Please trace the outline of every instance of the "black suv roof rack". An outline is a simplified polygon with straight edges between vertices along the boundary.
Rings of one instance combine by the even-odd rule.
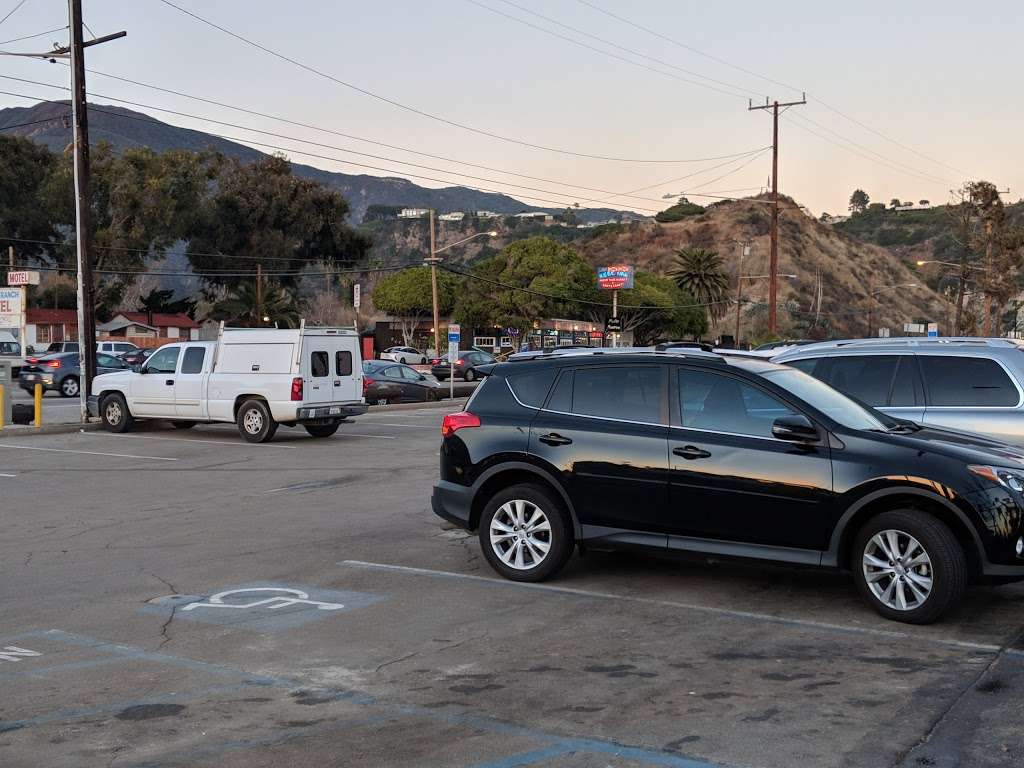
[[[711,362],[727,363],[723,356],[700,348],[688,346],[682,347],[671,346],[665,349],[660,349],[656,347],[578,348],[552,348],[515,353],[509,356],[508,362],[522,362],[546,359],[563,359],[573,357],[588,357],[634,355],[644,355],[697,358]]]

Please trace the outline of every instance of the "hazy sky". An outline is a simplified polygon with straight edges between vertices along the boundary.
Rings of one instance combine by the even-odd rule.
[[[781,121],[780,188],[814,211],[844,212],[852,189],[863,186],[874,200],[944,200],[966,177],[990,179],[1017,201],[1024,189],[1024,165],[1019,147],[1024,111],[1019,98],[1019,31],[1024,21],[1024,3],[1007,0],[828,3],[804,1],[585,0],[626,20],[613,19],[576,0],[457,0],[366,2],[295,0],[174,0],[177,4],[340,80],[437,116],[521,141],[592,155],[669,160],[729,155],[770,145],[771,127],[767,112],[747,112],[747,98],[799,99],[800,91],[761,79],[736,67],[806,91],[809,105],[793,108]],[[730,161],[658,164],[589,159],[528,148],[432,120],[364,95],[246,45],[155,0],[84,0],[85,21],[97,36],[125,28],[129,37],[88,50],[89,68],[324,128],[449,158],[556,181],[538,182],[384,148],[90,75],[90,99],[102,103],[116,97],[336,146],[314,147],[154,111],[152,115],[176,124],[288,147],[293,160],[347,173],[407,176],[426,186],[446,186],[411,174],[495,190],[546,206],[608,199],[612,195],[570,187],[565,182],[615,193],[659,185],[609,204],[648,212],[665,207],[661,195],[683,191],[736,195],[768,183],[771,153]],[[0,42],[66,25],[66,1],[29,0],[0,27]],[[68,70],[63,66],[3,56],[0,74],[67,86]],[[0,51],[44,51],[66,31],[5,45]],[[59,91],[0,78],[0,90],[63,99]],[[612,58],[488,11],[482,5],[613,54]],[[0,106],[28,106],[28,100],[0,94]],[[359,158],[344,149],[388,156],[390,160]],[[609,42],[586,37],[553,23],[559,22]],[[0,0],[1,18],[18,0]],[[647,27],[672,41],[640,31],[626,21]],[[364,169],[343,160],[372,164],[388,171]],[[441,171],[412,168],[399,160],[430,166]],[[300,149],[340,160],[302,156]],[[864,124],[859,125],[826,108],[825,104]],[[485,177],[491,181],[470,180],[458,172]],[[543,188],[531,193],[511,184]]]

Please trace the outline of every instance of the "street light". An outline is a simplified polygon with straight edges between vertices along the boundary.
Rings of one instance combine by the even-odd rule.
[[[875,289],[869,289],[868,295],[869,299],[868,318],[868,328],[867,337],[871,339],[873,320],[873,311],[877,295],[881,293],[902,288],[914,288],[919,287],[917,283],[906,283],[902,284],[893,285]]]
[[[432,208],[429,213],[430,241],[430,254],[424,263],[430,266],[431,273],[432,300],[435,349],[436,356],[441,355],[440,338],[440,322],[438,304],[437,271],[437,264],[441,261],[438,254],[458,245],[482,236],[493,237],[498,235],[497,231],[480,232],[450,244],[440,249],[435,249],[434,216],[434,212]]]
[[[918,267],[930,264],[937,264],[959,268],[970,269],[981,271],[989,271],[987,267],[971,265],[962,265],[957,263],[938,260],[919,260],[915,262]]]

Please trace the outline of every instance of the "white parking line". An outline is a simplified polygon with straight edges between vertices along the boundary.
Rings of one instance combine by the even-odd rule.
[[[0,473],[0,477],[10,478],[14,478],[18,476],[16,474]]]
[[[845,633],[875,636],[995,653],[1006,650],[1000,645],[918,635],[895,630],[886,630],[783,617],[746,611],[742,611],[654,598],[649,598],[534,583],[508,581],[503,579],[414,567],[354,560],[343,560],[339,565],[391,571],[419,575],[426,575],[491,583],[509,587],[529,589],[594,598],[615,600],[722,615],[732,618],[749,619],[787,625]],[[1015,651],[1005,651],[1015,655]]]
[[[432,430],[439,429],[439,425],[399,424],[401,423],[395,423],[371,421],[364,421],[363,424],[367,426],[385,426],[405,428],[424,429],[430,429]]]
[[[117,439],[143,439],[169,441],[181,443],[228,445],[239,447],[274,448],[291,449],[295,446],[269,443],[256,444],[248,443],[240,439],[236,441],[224,441],[203,439],[148,435],[122,434],[117,434],[98,432],[82,433],[92,437],[107,437]]]
[[[347,432],[342,433],[342,436],[360,437],[380,439],[389,439],[391,440],[398,439],[394,436],[390,436],[376,435],[357,433]]]
[[[47,452],[70,453],[74,454],[93,455],[122,458],[161,461],[178,461],[177,458],[134,455],[127,454],[99,452],[67,449],[45,448],[41,447],[18,445],[13,445],[5,442],[0,444],[0,448],[5,449],[16,449]]]

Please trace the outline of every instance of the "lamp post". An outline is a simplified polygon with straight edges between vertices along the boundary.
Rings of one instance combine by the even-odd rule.
[[[736,312],[734,347],[739,350],[740,342],[741,307],[742,299],[742,266],[743,258],[750,255],[751,251],[751,246],[748,242],[738,241],[734,241],[740,248],[738,254],[737,281]]]
[[[438,255],[449,249],[479,237],[493,237],[498,235],[497,231],[480,232],[445,246],[439,249],[435,247],[434,222],[434,212],[432,208],[429,213],[430,241],[430,256],[424,260],[425,264],[430,266],[431,272],[432,303],[433,317],[433,326],[435,346],[435,352],[436,356],[441,356],[439,310],[437,279],[437,265],[441,260]]]
[[[869,289],[868,297],[869,297],[867,338],[872,338],[873,315],[873,311],[877,295],[884,292],[901,288],[914,288],[918,287],[918,283],[906,283],[902,284],[892,285],[876,289]]]

